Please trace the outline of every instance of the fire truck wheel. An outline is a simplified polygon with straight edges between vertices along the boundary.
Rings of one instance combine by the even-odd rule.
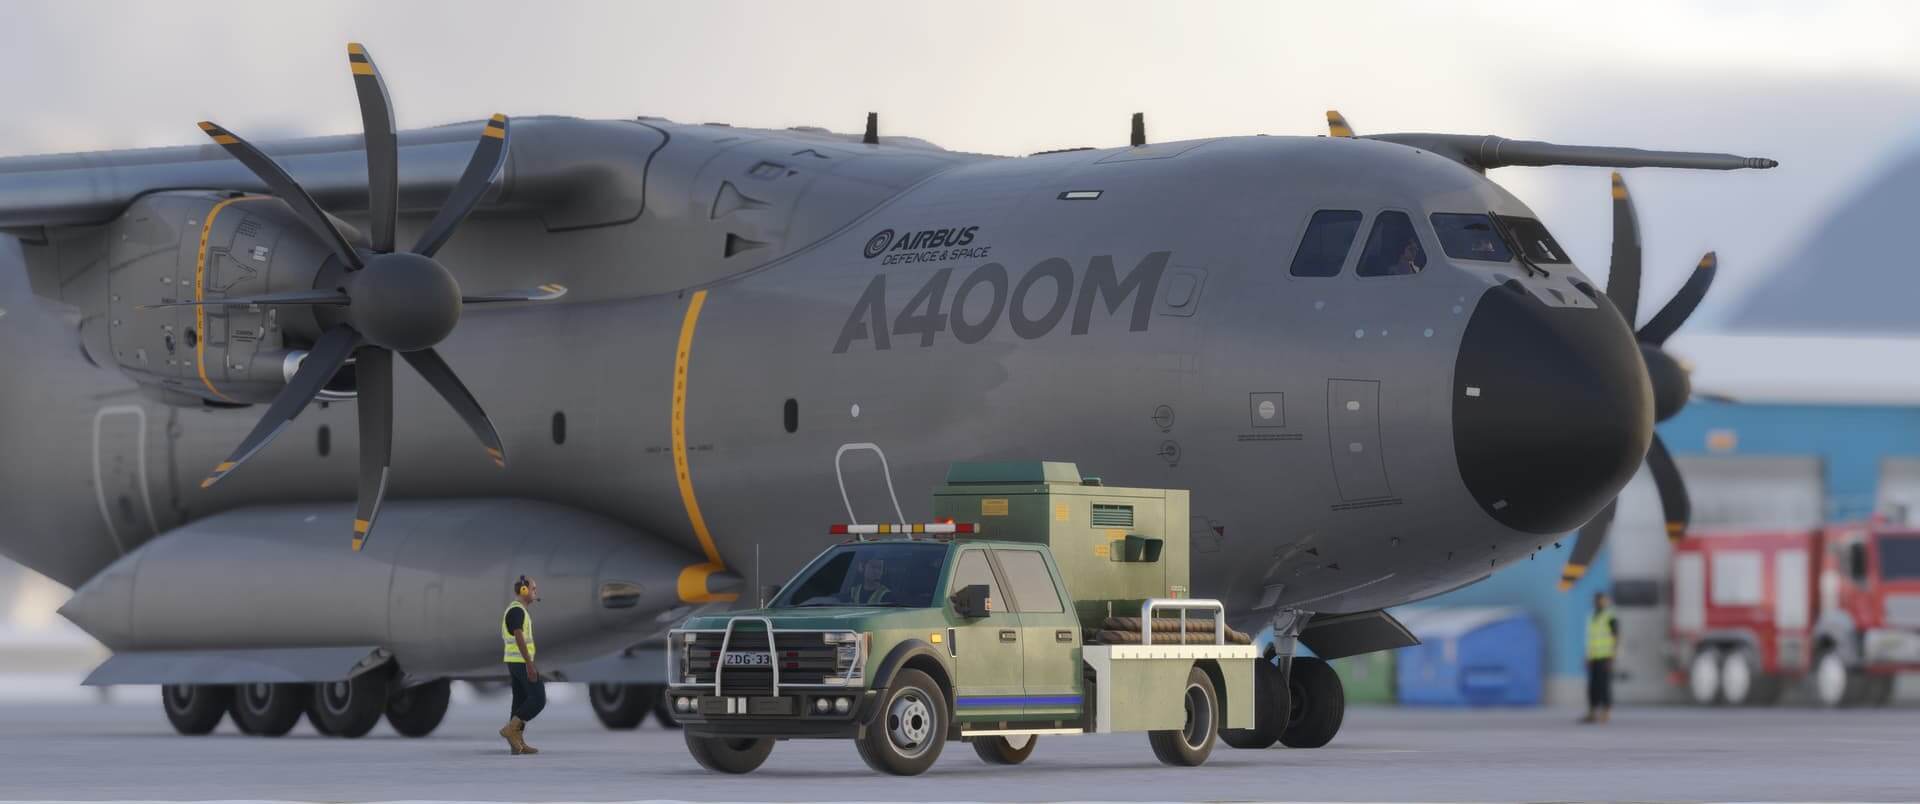
[[[1292,748],[1317,748],[1328,744],[1338,732],[1343,721],[1345,704],[1343,684],[1332,667],[1322,659],[1301,657],[1293,659],[1289,681],[1291,706],[1289,720],[1281,736],[1281,743]]]
[[[1855,704],[1860,697],[1862,684],[1860,675],[1849,668],[1836,650],[1829,648],[1822,651],[1816,659],[1812,678],[1815,696],[1821,705],[1831,708]]]
[[[616,730],[630,730],[636,728],[655,705],[658,694],[657,689],[648,686],[611,683],[595,683],[589,685],[590,702],[595,715],[605,728]]]
[[[1197,666],[1190,670],[1184,692],[1185,719],[1181,729],[1153,731],[1148,734],[1153,753],[1164,765],[1193,767],[1203,764],[1210,755],[1217,739],[1220,714],[1218,695],[1211,678],[1204,669]]]
[[[1263,657],[1255,666],[1255,724],[1253,729],[1222,729],[1220,733],[1221,741],[1236,749],[1266,749],[1278,742],[1287,722],[1291,709],[1289,688],[1285,676],[1271,657]]]
[[[860,756],[874,770],[895,775],[908,776],[917,775],[930,768],[941,752],[948,728],[946,697],[941,687],[923,672],[916,669],[903,669],[896,674],[892,684],[885,692],[878,715],[865,729],[865,735],[855,740]]]
[[[1688,673],[1688,692],[1693,703],[1704,706],[1716,705],[1722,702],[1721,663],[1721,655],[1718,648],[1710,645],[1701,645],[1696,648]]]
[[[975,752],[985,763],[996,765],[1018,765],[1030,757],[1037,743],[1037,735],[1027,735],[980,737],[973,740],[972,745]]]
[[[232,693],[232,687],[220,685],[163,685],[162,690],[163,704],[168,720],[180,735],[204,735],[213,731],[228,712]]]
[[[287,684],[257,683],[235,686],[231,712],[234,722],[245,735],[278,737],[286,734],[298,723],[305,710],[307,699],[312,693],[306,684]]]
[[[732,774],[744,774],[755,770],[765,762],[774,746],[775,740],[764,738],[698,737],[688,733],[685,738],[689,752],[701,766],[711,771]]]
[[[1896,676],[1889,674],[1867,676],[1867,681],[1864,699],[1865,706],[1884,707],[1889,705],[1893,702],[1896,680]]]
[[[1760,706],[1771,705],[1778,700],[1780,689],[1777,679],[1766,674],[1758,656],[1752,648],[1741,646],[1727,650],[1721,665],[1721,686],[1726,703],[1738,706]]]

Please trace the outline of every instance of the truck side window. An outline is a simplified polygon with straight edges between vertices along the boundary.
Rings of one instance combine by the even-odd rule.
[[[986,585],[989,590],[989,609],[994,612],[1005,612],[1004,601],[988,561],[986,552],[980,548],[963,551],[958,561],[948,588],[949,597],[970,585]]]
[[[1395,211],[1385,211],[1377,216],[1357,267],[1357,274],[1362,277],[1372,277],[1416,274],[1423,269],[1427,261],[1424,250],[1407,214]]]
[[[1032,550],[995,550],[1007,579],[1018,611],[1026,613],[1063,613],[1064,608],[1042,554]]]
[[[1355,239],[1362,217],[1358,210],[1321,210],[1314,213],[1307,227],[1291,264],[1291,275],[1302,277],[1330,277],[1338,274]]]

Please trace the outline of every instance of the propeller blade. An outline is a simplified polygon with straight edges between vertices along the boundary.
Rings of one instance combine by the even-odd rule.
[[[362,116],[369,179],[369,212],[371,249],[385,254],[394,250],[394,232],[397,221],[397,138],[390,98],[379,71],[364,46],[358,43],[348,43],[347,52]]]
[[[1355,133],[1349,123],[1338,110],[1326,110],[1326,119],[1330,136],[1341,138],[1355,138]]]
[[[273,440],[319,393],[352,353],[357,334],[347,325],[338,325],[322,334],[293,377],[276,397],[265,414],[239,446],[201,482],[201,489],[211,487]]]
[[[393,353],[381,347],[367,346],[356,350],[355,368],[360,455],[357,502],[352,548],[356,552],[360,550],[369,536],[386,490],[390,467],[393,415]]]
[[[190,306],[243,306],[266,305],[346,305],[351,301],[345,294],[330,290],[310,290],[252,296],[231,297],[217,299],[189,300],[143,305],[139,305],[136,309],[151,309]]]
[[[451,236],[454,230],[471,212],[491,185],[505,163],[509,142],[509,121],[506,115],[496,114],[486,123],[480,140],[463,174],[412,250],[416,254],[432,257]]]
[[[1715,252],[1709,252],[1701,258],[1694,273],[1674,296],[1636,335],[1641,342],[1660,345],[1670,338],[1694,311],[1710,287],[1717,271],[1717,258]]]
[[[1691,514],[1691,504],[1684,480],[1658,433],[1653,436],[1647,456],[1647,463],[1657,487],[1665,520],[1665,527],[1670,540],[1677,541],[1683,536],[1690,522]]]
[[[1595,517],[1579,530],[1574,546],[1557,588],[1563,592],[1570,590],[1577,581],[1584,576],[1607,537],[1616,513],[1617,499],[1608,503]]]
[[[484,295],[462,296],[463,304],[480,304],[506,302],[535,301],[546,301],[559,298],[569,292],[565,286],[557,284],[546,284],[533,289],[519,289]]]
[[[414,351],[402,352],[402,357],[447,401],[478,437],[489,456],[499,467],[506,466],[503,443],[493,425],[475,398],[433,348]]]
[[[1696,390],[1692,397],[1703,399],[1712,402],[1723,404],[1739,404],[1740,400],[1729,394],[1707,390]]]
[[[267,155],[251,144],[212,122],[202,121],[198,125],[215,143],[221,146],[265,183],[273,195],[288,205],[308,228],[325,243],[354,271],[364,267],[361,258],[338,228],[333,225],[319,205],[298,183]]]
[[[1611,262],[1606,294],[1625,319],[1629,328],[1633,328],[1637,321],[1642,269],[1642,251],[1636,210],[1623,178],[1618,171],[1611,174],[1613,206],[1613,236]]]

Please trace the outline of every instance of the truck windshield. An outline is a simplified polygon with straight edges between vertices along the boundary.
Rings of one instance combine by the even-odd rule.
[[[1920,536],[1905,536],[1901,537],[1883,537],[1879,545],[1881,577],[1885,580],[1907,580],[1920,579]]]
[[[841,545],[826,552],[791,582],[772,604],[772,608],[855,606],[922,608],[931,606],[948,550],[945,544],[922,542],[884,542]]]

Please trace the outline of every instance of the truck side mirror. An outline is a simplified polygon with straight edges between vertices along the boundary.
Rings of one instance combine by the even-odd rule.
[[[983,618],[991,614],[991,608],[988,585],[983,584],[975,584],[964,587],[950,597],[956,614],[964,618],[971,619]]]
[[[1855,542],[1848,546],[1849,572],[1851,577],[1857,580],[1864,580],[1867,576],[1867,558],[1866,545],[1862,542]]]

